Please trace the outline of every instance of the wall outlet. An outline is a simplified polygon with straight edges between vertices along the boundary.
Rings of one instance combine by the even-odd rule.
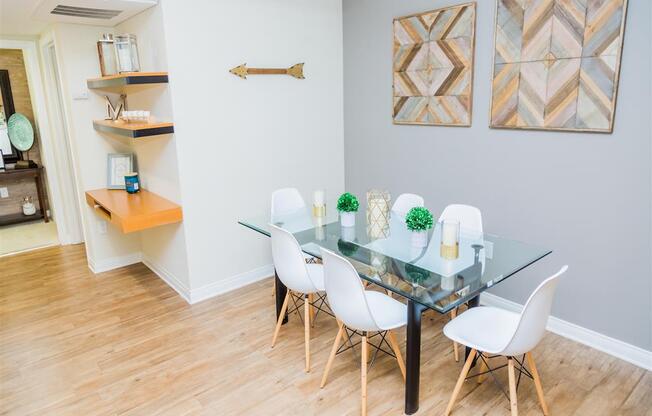
[[[89,93],[86,91],[82,91],[72,94],[73,101],[74,100],[88,100],[89,98]]]
[[[103,220],[98,220],[98,230],[99,234],[106,234],[107,232],[107,222]]]
[[[0,187],[0,198],[7,198],[9,197],[8,188],[6,187]]]

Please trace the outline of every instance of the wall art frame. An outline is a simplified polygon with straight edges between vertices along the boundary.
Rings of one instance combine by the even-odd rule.
[[[468,2],[399,17],[393,19],[392,88],[392,120],[395,125],[404,125],[470,127],[472,123],[473,93],[477,10],[476,2]]]
[[[495,0],[492,76],[489,112],[489,127],[493,129],[503,129],[612,134],[614,128],[627,17],[628,0]],[[510,46],[519,59],[505,59]],[[505,16],[506,2],[512,6],[512,16]],[[541,24],[536,28],[529,26],[528,18]],[[522,23],[518,11],[513,5],[522,5]],[[508,91],[512,96],[499,95],[498,91]],[[521,37],[508,36],[520,31]],[[545,75],[545,85],[540,82],[541,77]],[[528,37],[522,36],[528,26]],[[502,109],[496,102],[504,104]]]

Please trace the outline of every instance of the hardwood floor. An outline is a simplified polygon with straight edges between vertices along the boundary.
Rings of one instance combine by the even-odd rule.
[[[335,358],[325,389],[318,388],[337,328],[335,321],[320,314],[311,333],[311,373],[304,373],[304,327],[294,315],[281,329],[275,348],[270,348],[275,323],[272,279],[190,306],[148,269],[140,264],[95,276],[87,268],[83,245],[43,249],[0,259],[0,415],[358,415],[360,400],[359,360],[349,350]],[[551,415],[652,415],[652,373],[550,333],[534,352]],[[452,344],[440,332],[448,318],[430,312],[424,317],[422,341],[421,415],[443,415],[463,362],[454,362]],[[368,411],[370,415],[403,415],[403,379],[393,357],[380,355],[368,373]],[[509,415],[510,404],[488,376],[481,385],[471,380],[463,385],[452,415]],[[535,385],[525,378],[518,391],[520,415],[541,415]],[[505,368],[498,373],[499,380],[507,387],[507,373]],[[400,346],[404,349],[404,332],[396,333]]]

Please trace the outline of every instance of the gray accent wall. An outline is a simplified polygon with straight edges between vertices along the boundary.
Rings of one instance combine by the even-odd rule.
[[[476,54],[472,128],[392,125],[392,18],[464,2],[445,0],[344,0],[344,116],[346,189],[362,197],[369,188],[388,189],[394,197],[403,192],[419,193],[425,197],[427,207],[437,216],[448,203],[468,203],[482,209],[486,232],[547,246],[555,251],[551,256],[493,288],[492,293],[518,303],[524,303],[537,284],[564,264],[569,264],[569,271],[560,284],[553,308],[556,317],[648,350],[652,350],[652,249],[651,80],[651,2],[647,0],[629,0],[620,86],[613,134],[570,133],[488,129],[493,46],[494,0],[479,0],[477,6]]]

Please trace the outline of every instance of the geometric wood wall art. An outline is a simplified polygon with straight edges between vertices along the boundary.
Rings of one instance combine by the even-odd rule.
[[[473,72],[475,37],[476,3],[472,2],[393,19],[394,36],[393,49],[393,119],[395,124],[471,126]]]
[[[497,0],[494,47],[494,62],[490,127],[499,128],[533,129],[611,133],[613,128],[626,14],[627,0]]]

